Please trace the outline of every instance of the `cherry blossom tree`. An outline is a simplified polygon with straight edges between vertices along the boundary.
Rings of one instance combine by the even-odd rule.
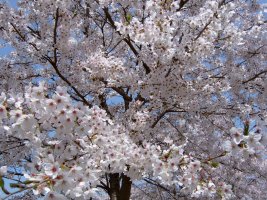
[[[0,38],[4,45],[10,45],[14,50],[8,55],[1,58],[0,106],[0,186],[4,199],[16,198],[22,194],[26,200],[43,195],[45,200],[78,199],[90,200],[97,199],[125,200],[132,199],[265,199],[267,195],[267,166],[266,157],[267,137],[266,133],[267,117],[267,58],[267,22],[261,5],[255,0],[137,0],[133,1],[117,0],[19,0],[17,8],[12,8],[2,1],[0,5]]]

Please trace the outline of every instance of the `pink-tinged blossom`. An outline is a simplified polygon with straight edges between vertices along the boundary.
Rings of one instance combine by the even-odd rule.
[[[235,156],[239,154],[240,152],[240,148],[236,142],[232,141],[228,141],[230,140],[224,142],[224,149],[231,154],[233,154]]]
[[[11,94],[13,95],[9,95],[11,96],[9,97],[7,102],[10,104],[14,104],[16,108],[21,108],[21,106],[24,101],[24,99],[22,95],[20,94],[16,94],[18,95]]]
[[[25,191],[33,189],[34,195],[43,195],[45,199],[115,199],[114,194],[126,192],[125,200],[134,199],[138,200],[150,198],[175,199],[258,199],[266,199],[266,125],[267,121],[266,104],[267,84],[266,80],[267,24],[260,4],[256,1],[235,1],[213,0],[197,1],[145,0],[132,1],[120,0],[80,1],[66,0],[19,0],[16,8],[10,8],[7,3],[0,3],[0,46],[10,45],[12,50],[10,54],[0,58],[0,165],[22,169],[22,174],[0,167],[0,173],[13,180],[19,177],[17,189]],[[244,122],[245,128],[233,127]],[[156,194],[154,188],[159,188]]]
[[[1,166],[0,169],[0,177],[6,175],[7,173],[7,166]]]
[[[67,198],[65,196],[54,191],[49,191],[51,192],[47,193],[44,199],[45,200],[67,200]]]
[[[231,135],[236,143],[239,144],[243,138],[243,135],[242,130],[235,128],[237,127],[232,127],[230,130]]]
[[[1,105],[0,106],[0,120],[6,118],[7,116],[7,112],[5,106]]]
[[[260,146],[260,142],[259,142],[262,136],[260,135],[262,134],[250,133],[249,135],[245,137],[245,141],[247,142],[249,148],[257,148],[257,146]]]
[[[16,122],[19,118],[20,119],[21,116],[22,118],[22,111],[20,110],[11,110],[10,113],[10,119],[12,122]]]
[[[223,198],[224,199],[232,199],[234,196],[232,190],[232,186],[224,183],[222,183],[221,190]]]

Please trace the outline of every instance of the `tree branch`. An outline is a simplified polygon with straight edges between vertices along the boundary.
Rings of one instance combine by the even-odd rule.
[[[58,76],[72,88],[75,92],[82,100],[82,102],[89,106],[89,107],[93,107],[92,106],[86,99],[78,90],[77,88],[73,86],[67,78],[63,76],[61,72],[59,70],[57,66],[57,49],[55,45],[56,45],[57,41],[57,31],[59,16],[59,8],[57,8],[56,13],[55,20],[55,24],[53,33],[54,49],[54,60],[52,60],[47,56],[44,57],[52,66],[56,72]]]
[[[107,7],[106,7],[103,9],[108,20],[110,24],[113,28],[115,30],[117,30],[117,28],[110,14],[109,13],[109,12]],[[129,47],[135,55],[137,58],[139,55],[139,54],[131,42],[130,38],[128,37],[129,38],[124,38],[123,41],[125,41],[125,42]],[[152,71],[151,70],[146,63],[142,61],[144,67],[147,75],[148,74]],[[122,34],[117,31],[117,32],[120,36]]]

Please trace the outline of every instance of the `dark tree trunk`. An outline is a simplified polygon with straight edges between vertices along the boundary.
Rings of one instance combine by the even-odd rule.
[[[116,173],[114,174],[110,174],[109,177],[109,192],[110,200],[129,200],[131,195],[131,185],[132,183],[129,177],[128,177],[123,174]]]
[[[122,184],[120,190],[119,196],[119,200],[129,200],[131,195],[131,187],[132,183],[129,177],[128,177],[124,175],[122,175]]]
[[[109,177],[110,177],[109,182],[110,188],[109,195],[111,200],[118,200],[118,198],[120,186],[119,174],[117,173],[113,174],[110,174]]]

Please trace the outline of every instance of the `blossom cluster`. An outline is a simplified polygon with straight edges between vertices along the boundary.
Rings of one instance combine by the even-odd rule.
[[[262,138],[262,134],[258,132],[242,133],[242,129],[238,129],[234,127],[230,130],[230,132],[232,139],[233,140],[229,140],[225,141],[225,150],[234,156],[238,156],[242,155],[243,157],[247,158],[251,156],[262,158],[264,157],[265,149],[261,139]]]
[[[193,193],[193,196],[206,195],[213,196],[216,192],[216,187],[220,188],[221,196],[232,197],[230,187],[219,182],[215,183],[210,180],[203,179],[205,164],[210,169],[215,167],[210,163],[185,154],[184,150],[186,143],[177,147],[169,137],[164,140],[166,145],[165,149],[146,141],[139,144],[132,140],[126,128],[109,118],[105,111],[95,106],[91,108],[81,104],[72,102],[66,88],[58,86],[55,93],[51,94],[47,90],[43,82],[37,87],[28,86],[24,98],[20,96],[1,96],[1,127],[6,135],[13,135],[17,137],[27,139],[26,145],[32,149],[32,162],[25,165],[24,175],[27,180],[27,187],[33,188],[35,194],[45,194],[47,199],[65,199],[65,197],[78,198],[96,197],[97,187],[104,173],[123,173],[134,181],[151,175],[165,185],[171,185],[176,184],[182,187],[181,193]],[[253,133],[246,138],[247,144],[250,148],[260,146],[259,138]],[[242,136],[238,135],[237,129],[231,128],[235,142],[242,142]],[[234,154],[236,150],[231,145],[227,150]],[[6,167],[1,167],[1,175],[6,174]]]
[[[138,0],[134,1],[118,0],[55,0],[19,0],[17,8],[11,8],[5,3],[0,3],[0,42],[12,46],[12,52],[4,58],[0,58],[0,140],[1,144],[0,181],[6,178],[14,178],[7,166],[18,164],[27,180],[16,188],[33,189],[35,194],[44,194],[46,199],[78,199],[99,198],[105,192],[111,197],[113,190],[111,186],[117,175],[123,179],[120,183],[128,178],[128,189],[140,180],[149,180],[154,182],[150,186],[159,186],[176,197],[226,199],[236,198],[261,199],[266,197],[267,176],[265,155],[267,147],[266,131],[267,115],[266,101],[267,87],[266,75],[267,29],[265,17],[259,4],[255,0],[241,1],[213,0],[198,1],[180,0]],[[116,184],[124,189],[123,184]]]
[[[26,144],[32,149],[33,161],[25,166],[25,176],[28,180],[28,186],[34,188],[35,194],[41,193],[47,194],[47,198],[54,195],[58,198],[62,195],[57,196],[54,191],[64,194],[73,198],[81,197],[82,196],[87,197],[94,194],[96,185],[99,183],[100,177],[107,173],[123,173],[133,180],[139,179],[143,176],[147,176],[151,173],[165,184],[171,184],[176,181],[174,172],[177,172],[179,165],[185,165],[189,164],[189,168],[194,168],[194,165],[187,159],[185,159],[182,148],[173,144],[163,151],[157,146],[151,144],[145,141],[139,146],[128,137],[127,130],[121,125],[115,124],[112,120],[107,117],[105,111],[95,106],[91,108],[78,103],[72,103],[69,95],[65,87],[58,87],[54,94],[46,93],[45,85],[42,83],[37,87],[28,87],[24,98],[18,98],[14,101],[14,96],[6,97],[2,93],[1,106],[1,116],[3,133],[7,135],[13,135],[17,137],[27,139]]]

